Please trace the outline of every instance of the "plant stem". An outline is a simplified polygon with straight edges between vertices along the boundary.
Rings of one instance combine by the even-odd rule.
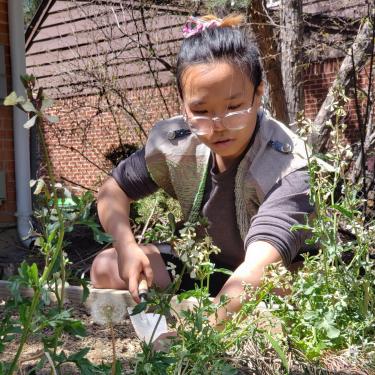
[[[151,345],[157,328],[160,323],[161,319],[162,319],[163,315],[159,314],[159,316],[152,333],[149,341],[148,344]]]
[[[111,374],[114,375],[116,374],[116,359],[117,361],[116,354],[115,339],[115,335],[113,325],[112,321],[111,323],[110,321],[109,326],[111,334],[112,348],[112,361]]]
[[[24,346],[29,336],[29,333],[33,316],[36,308],[39,301],[40,293],[40,289],[36,290],[33,296],[32,301],[29,312],[28,320],[27,320],[23,331],[18,349],[9,369],[7,373],[8,375],[12,375],[16,369],[18,362]]]
[[[58,200],[52,164],[48,154],[48,150],[46,145],[44,136],[41,125],[42,121],[39,117],[36,124],[40,140],[41,141],[47,165],[48,174],[52,185],[54,206],[58,215],[59,223],[59,235],[57,243],[50,261],[49,262],[49,257],[46,257],[46,262],[44,270],[40,280],[38,288],[34,292],[26,323],[23,331],[18,349],[7,374],[11,375],[15,370],[24,346],[30,334],[30,329],[35,310],[39,302],[42,287],[47,282],[59,255],[61,255],[62,257],[60,264],[60,271],[62,284],[61,287],[61,293],[58,299],[60,311],[63,307],[65,280],[65,264],[63,255],[62,254],[62,246],[64,235],[64,222],[62,213],[58,206]],[[61,333],[61,328],[57,333],[55,342],[54,353],[56,352],[57,344],[57,340]]]

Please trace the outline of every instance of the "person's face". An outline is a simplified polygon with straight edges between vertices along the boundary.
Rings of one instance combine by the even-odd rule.
[[[188,119],[194,116],[201,116],[220,117],[230,112],[238,111],[252,107],[244,122],[244,128],[237,130],[229,130],[224,127],[221,120],[215,120],[211,133],[204,135],[197,135],[199,139],[211,149],[220,159],[229,161],[241,155],[246,148],[255,128],[257,111],[261,103],[261,97],[263,93],[263,83],[254,91],[254,87],[249,78],[239,68],[232,64],[225,62],[217,62],[213,63],[194,65],[188,68],[184,73],[182,78],[183,88],[183,102],[185,113]]]

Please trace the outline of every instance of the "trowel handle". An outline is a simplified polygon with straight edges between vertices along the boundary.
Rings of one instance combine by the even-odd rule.
[[[141,274],[140,280],[138,288],[138,293],[141,299],[146,299],[146,298],[148,291],[148,284],[146,278],[144,274]]]

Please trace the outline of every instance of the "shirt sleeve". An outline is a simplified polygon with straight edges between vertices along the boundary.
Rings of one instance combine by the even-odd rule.
[[[290,230],[294,224],[306,224],[306,217],[314,212],[314,206],[310,203],[309,196],[309,178],[307,170],[298,170],[285,177],[272,188],[259,208],[257,214],[253,216],[249,230],[245,240],[245,250],[252,243],[256,241],[263,241],[268,242],[274,246],[279,252],[285,265],[289,265],[303,247],[307,238],[311,235],[308,231],[301,230],[295,231]]]
[[[151,194],[158,190],[158,187],[151,177],[147,169],[145,158],[145,150],[142,148],[120,162],[112,171],[111,175],[126,194],[130,198],[134,200],[138,200]]]

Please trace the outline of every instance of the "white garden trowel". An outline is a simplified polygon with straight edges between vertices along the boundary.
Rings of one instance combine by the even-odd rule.
[[[151,343],[155,340],[162,334],[168,332],[167,322],[165,316],[158,314],[141,312],[137,314],[132,315],[134,307],[127,307],[129,315],[135,331],[138,337],[143,341],[147,343]],[[145,302],[148,291],[147,281],[143,276],[139,285],[138,291],[141,301],[141,302]]]

